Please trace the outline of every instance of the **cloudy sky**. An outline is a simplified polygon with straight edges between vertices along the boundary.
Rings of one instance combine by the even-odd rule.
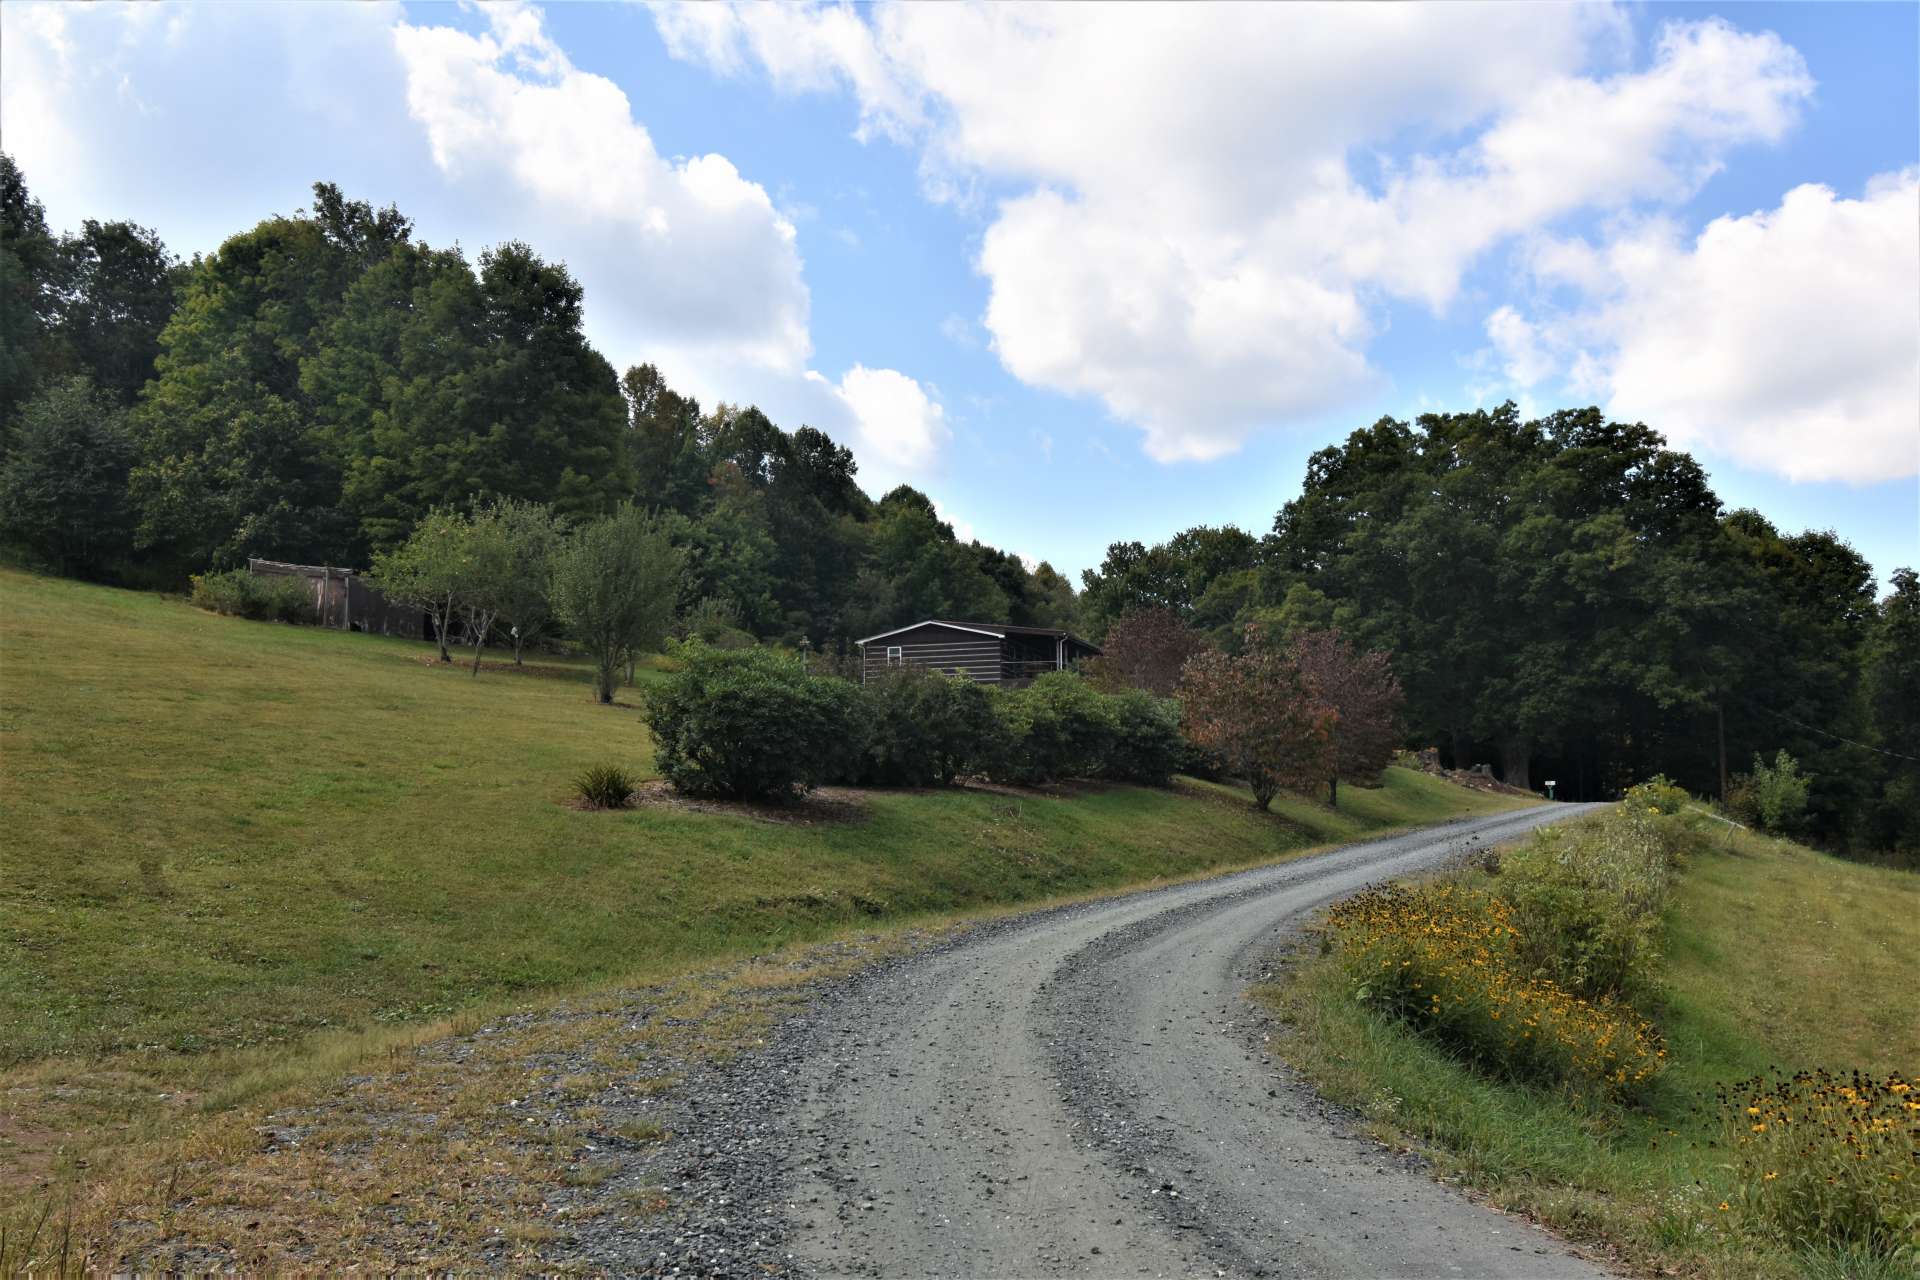
[[[617,367],[649,359],[701,400],[756,401],[786,427],[809,422],[853,443],[870,491],[907,480],[928,490],[963,531],[1073,571],[1097,562],[1108,542],[1230,521],[1259,533],[1299,484],[1306,455],[1374,418],[1516,400],[1529,411],[1593,403],[1654,426],[1704,460],[1728,505],[1756,505],[1786,527],[1834,527],[1885,571],[1920,559],[1920,8],[1913,5],[1587,5],[865,6],[39,5],[0,5],[0,136],[61,228],[90,216],[151,224],[179,252],[207,251],[264,215],[303,207],[317,178],[413,216],[422,239],[477,249],[511,236],[567,261],[586,286],[591,337]]]

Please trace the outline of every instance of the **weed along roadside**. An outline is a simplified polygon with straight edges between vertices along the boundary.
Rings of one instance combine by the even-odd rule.
[[[89,1257],[113,1256],[107,1221],[136,1222],[148,1242],[185,1223],[182,1191],[264,1139],[251,1127],[460,1032],[539,1021],[538,1003],[663,987],[759,956],[897,926],[935,930],[953,917],[1286,859],[1329,843],[1524,804],[1397,768],[1376,788],[1342,787],[1339,808],[1283,792],[1260,814],[1242,789],[1209,782],[917,788],[857,792],[856,821],[781,821],[725,801],[584,810],[569,805],[571,780],[612,757],[642,787],[656,775],[643,721],[627,707],[594,707],[587,668],[534,680],[435,664],[430,644],[221,618],[171,599],[6,572],[0,646],[5,661],[9,822],[0,834],[0,886],[15,909],[0,998],[6,1236],[14,1250],[38,1213],[87,1225]],[[467,1147],[434,1147],[424,1119],[408,1158],[445,1170]],[[366,1153],[390,1135],[371,1121],[337,1148]],[[481,1106],[446,1068],[447,1106]],[[317,1218],[300,1229],[309,1244],[330,1230]],[[264,1204],[266,1186],[226,1193]],[[642,684],[666,678],[641,663]]]
[[[1384,887],[1327,912],[1318,949],[1298,949],[1282,977],[1257,993],[1286,1024],[1280,1051],[1329,1097],[1357,1108],[1378,1137],[1429,1156],[1438,1171],[1571,1237],[1613,1247],[1633,1270],[1712,1276],[1910,1277],[1920,1266],[1920,1098],[1920,1024],[1912,1015],[1911,958],[1920,939],[1920,880],[1910,872],[1863,866],[1728,826],[1669,788],[1649,784],[1601,817],[1505,846],[1442,878]]]

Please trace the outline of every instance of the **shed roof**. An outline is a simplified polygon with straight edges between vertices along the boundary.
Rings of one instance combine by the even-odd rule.
[[[1063,639],[1099,654],[1099,647],[1062,629],[1012,625],[1008,624],[927,619],[854,641],[858,645],[863,645],[926,626],[937,626],[1000,638],[1012,635]]]

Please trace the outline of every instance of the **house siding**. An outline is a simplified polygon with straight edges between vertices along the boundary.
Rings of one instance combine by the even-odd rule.
[[[934,625],[923,625],[863,645],[862,676],[864,682],[884,675],[889,667],[887,656],[889,647],[900,647],[902,665],[942,671],[947,674],[962,675],[981,683],[999,683],[1002,671],[1002,640],[972,631]]]

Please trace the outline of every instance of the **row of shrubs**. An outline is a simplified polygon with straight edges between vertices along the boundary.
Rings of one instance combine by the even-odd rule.
[[[198,607],[223,614],[255,620],[310,625],[317,621],[317,613],[305,579],[288,576],[257,576],[243,569],[193,576],[190,601]]]
[[[1653,1024],[1634,1007],[1654,996],[1657,980],[1660,922],[1679,863],[1681,842],[1671,820],[1685,805],[1685,793],[1660,779],[1630,790],[1623,802],[1599,820],[1571,828],[1542,828],[1518,848],[1484,862],[1478,875],[1466,879],[1374,890],[1332,909],[1329,924],[1357,998],[1497,1074],[1585,1095],[1619,1097],[1641,1090],[1663,1070],[1667,1053]]]
[[[699,796],[786,800],[822,783],[934,787],[971,775],[1026,785],[1072,778],[1098,778],[1164,785],[1182,764],[1184,751],[1175,704],[1137,690],[1101,694],[1071,672],[1048,672],[1020,691],[1007,691],[918,669],[904,669],[867,685],[811,674],[800,660],[760,648],[727,651],[692,643],[677,650],[680,670],[647,695],[647,718],[655,739],[657,768],[676,789]]]

